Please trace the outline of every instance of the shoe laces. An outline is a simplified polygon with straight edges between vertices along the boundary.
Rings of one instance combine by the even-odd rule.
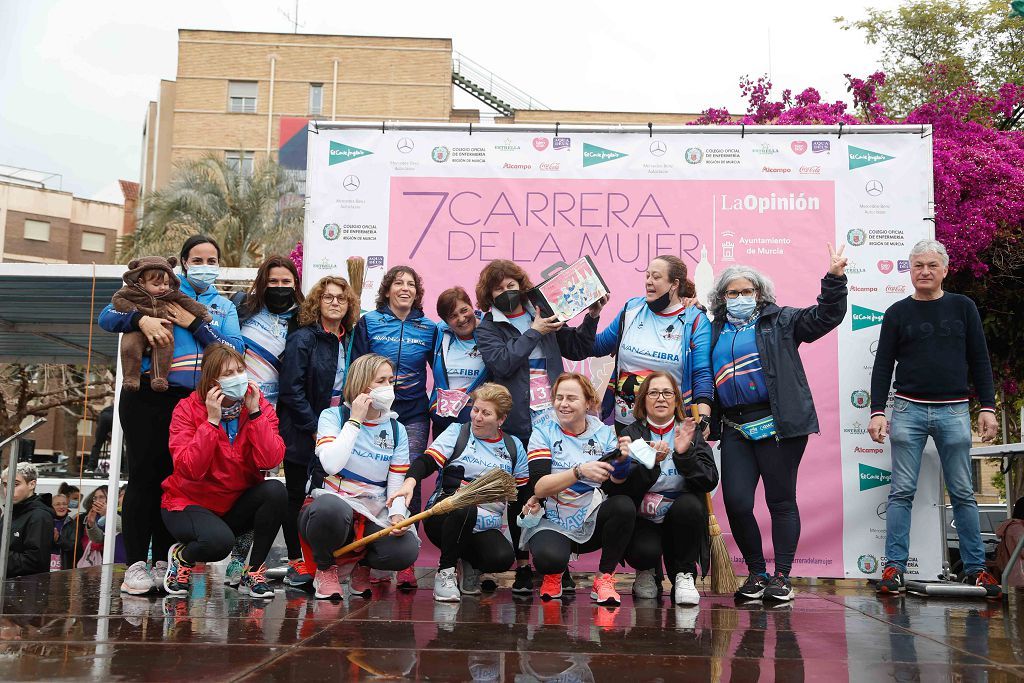
[[[894,566],[888,566],[883,570],[882,581],[898,580],[899,569]]]
[[[295,560],[290,560],[288,563],[289,567],[295,570],[300,573],[305,573],[306,569],[304,559],[297,559]]]
[[[456,580],[454,572],[446,572],[440,573],[439,571],[438,576],[441,581],[443,587],[448,588],[456,588]]]
[[[183,563],[179,563],[175,577],[175,581],[180,584],[186,584],[189,582],[192,569]]]
[[[612,574],[600,574],[596,576],[594,581],[595,589],[599,590],[604,589],[614,591],[615,580]]]
[[[991,585],[999,585],[994,576],[987,571],[983,570],[976,575],[975,580],[976,585],[980,586]]]
[[[681,573],[677,575],[676,584],[690,589],[695,588],[695,584],[693,575],[689,573]]]
[[[542,583],[542,591],[549,594],[558,593],[561,589],[561,574],[549,574],[544,576]]]
[[[245,571],[250,578],[253,585],[263,584],[267,583],[265,574],[266,570],[265,564],[257,568],[249,568]]]

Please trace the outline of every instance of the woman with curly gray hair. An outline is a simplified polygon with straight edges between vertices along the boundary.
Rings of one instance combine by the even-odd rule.
[[[818,340],[839,325],[845,316],[847,305],[846,258],[829,245],[830,267],[822,282],[817,305],[801,308],[777,306],[771,280],[753,268],[735,265],[720,273],[709,301],[714,316],[710,355],[717,393],[712,414],[712,439],[720,439],[723,495],[732,532],[748,568],[748,578],[736,594],[736,598],[790,601],[794,595],[789,576],[800,533],[800,521],[796,498],[797,470],[810,434],[819,431],[813,400],[798,351],[799,344]],[[760,532],[753,512],[755,492],[759,479],[764,481],[765,497],[772,521],[772,539],[775,552],[775,575],[768,577]]]

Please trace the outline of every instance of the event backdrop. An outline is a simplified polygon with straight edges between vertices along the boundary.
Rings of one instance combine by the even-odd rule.
[[[814,304],[829,263],[827,244],[845,245],[850,288],[848,314],[838,330],[800,350],[818,409],[821,433],[811,436],[800,470],[798,490],[803,529],[793,573],[800,576],[877,578],[884,559],[884,521],[890,471],[889,450],[868,438],[870,372],[883,311],[910,291],[907,255],[915,241],[931,236],[932,157],[930,131],[915,127],[890,127],[840,135],[836,128],[690,129],[591,132],[564,127],[544,133],[510,126],[470,131],[466,125],[368,127],[364,124],[313,124],[308,134],[304,288],[326,274],[346,274],[346,257],[360,255],[368,262],[362,307],[371,308],[382,275],[392,264],[411,264],[425,279],[425,311],[433,317],[435,297],[448,286],[463,285],[472,295],[480,269],[493,258],[512,258],[535,278],[551,264],[591,256],[613,293],[600,323],[603,329],[629,297],[643,295],[645,266],[660,253],[684,259],[703,299],[719,271],[733,264],[750,264],[774,278],[779,304],[802,307]],[[938,477],[934,459],[926,459],[913,521],[909,574],[932,578],[941,568],[942,533],[938,517]],[[608,361],[596,360],[584,368],[600,380],[608,375]],[[761,498],[758,514],[769,554],[770,528]],[[716,492],[716,509],[728,535],[727,517]],[[734,561],[742,561],[729,534]]]

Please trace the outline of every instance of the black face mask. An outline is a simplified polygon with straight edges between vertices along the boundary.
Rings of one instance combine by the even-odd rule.
[[[670,302],[672,291],[669,290],[657,299],[646,303],[653,312],[658,313],[667,308]]]
[[[295,289],[292,287],[269,287],[265,289],[264,298],[268,310],[272,313],[279,314],[285,312],[295,304]]]
[[[518,308],[520,304],[520,290],[506,290],[494,298],[494,305],[498,310],[507,315],[510,314]]]

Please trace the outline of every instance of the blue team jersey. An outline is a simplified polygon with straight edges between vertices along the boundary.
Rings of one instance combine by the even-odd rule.
[[[638,516],[652,521],[656,523],[662,523],[672,503],[681,493],[684,483],[684,477],[679,473],[671,453],[674,443],[675,422],[662,431],[648,423],[648,427],[651,432],[651,441],[664,441],[670,445],[670,454],[658,464],[659,470],[658,477],[645,496],[638,510]]]
[[[759,354],[756,345],[756,319],[739,329],[730,322],[724,325],[712,355],[712,363],[717,395],[720,403],[724,408],[770,402]]]
[[[515,437],[511,437],[516,447],[516,453],[512,454],[507,451],[502,432],[493,440],[478,438],[470,430],[469,439],[465,448],[453,463],[464,468],[463,480],[469,483],[492,469],[500,469],[514,476],[518,487],[524,486],[529,482],[528,460],[521,442]],[[456,423],[451,425],[441,433],[425,451],[425,456],[430,457],[443,469],[452,457],[463,424]],[[478,506],[476,524],[473,532],[504,528],[505,522],[506,502],[497,502]]]
[[[245,362],[247,374],[256,382],[265,398],[276,407],[279,391],[280,359],[284,351],[290,321],[295,314],[294,309],[281,314],[273,314],[266,307],[244,321],[241,326],[241,333],[245,346]]]

